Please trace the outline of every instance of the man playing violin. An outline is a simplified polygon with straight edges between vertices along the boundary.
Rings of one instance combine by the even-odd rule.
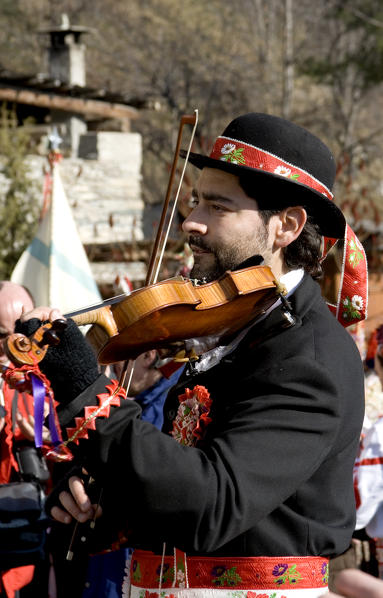
[[[254,266],[264,260],[286,291],[275,303],[242,330],[214,345],[206,338],[206,352],[186,369],[166,400],[162,433],[140,418],[140,408],[133,402],[120,400],[120,406],[111,406],[109,416],[95,418],[87,438],[71,444],[76,460],[103,486],[102,517],[108,528],[123,532],[134,547],[131,570],[131,596],[198,596],[250,598],[319,597],[326,591],[328,580],[328,559],[348,549],[355,521],[352,473],[363,416],[363,367],[354,341],[325,303],[318,283],[323,237],[344,238],[345,218],[332,200],[331,190],[335,176],[335,160],[326,146],[304,128],[274,116],[252,113],[236,118],[217,140],[210,157],[191,153],[190,161],[201,170],[192,198],[192,210],[183,225],[195,257],[191,277],[203,282],[213,281],[227,270]],[[109,380],[99,374],[74,324],[70,321],[62,344],[50,350],[41,367],[51,379],[60,407],[60,424],[73,427],[73,417],[84,418],[84,406],[96,405]],[[51,502],[51,515],[60,522],[85,521],[95,512],[79,477],[72,477]],[[28,333],[39,320],[58,317],[58,312],[43,308],[23,316],[16,330]],[[350,318],[350,297],[338,308],[339,320]],[[355,285],[352,298],[353,312],[361,308],[359,286]]]

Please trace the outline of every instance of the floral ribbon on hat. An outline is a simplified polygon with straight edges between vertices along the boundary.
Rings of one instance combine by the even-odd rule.
[[[330,310],[344,327],[357,323],[367,318],[368,295],[368,285],[367,262],[365,252],[361,243],[349,225],[346,225],[344,240],[344,245],[342,262],[341,277],[336,305],[328,304]],[[338,240],[324,237],[324,248],[322,258],[324,260],[329,251],[335,244]]]
[[[368,290],[367,262],[365,253],[362,245],[348,224],[346,225],[344,239],[344,249],[342,262],[341,281],[336,305],[328,304],[330,310],[344,327],[354,324],[367,318]],[[309,173],[271,153],[257,147],[232,138],[219,136],[216,141],[210,157],[215,159],[253,168],[288,178],[305,185],[324,195],[328,199],[333,200],[333,195],[329,189]],[[322,262],[331,248],[335,245],[338,239],[324,237],[324,248],[322,256]]]
[[[292,164],[269,152],[257,147],[232,138],[220,136],[217,139],[210,155],[210,158],[261,170],[272,174],[291,179],[309,187],[319,192],[332,201],[333,195],[327,187],[317,179],[304,170]]]

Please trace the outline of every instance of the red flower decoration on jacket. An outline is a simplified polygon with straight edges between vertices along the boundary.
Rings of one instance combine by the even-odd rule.
[[[170,435],[181,444],[187,446],[194,446],[203,436],[207,426],[211,421],[209,414],[212,400],[208,391],[205,387],[197,385],[192,390],[188,388],[185,389],[185,394],[179,396],[180,403],[175,420],[173,422],[173,428]]]

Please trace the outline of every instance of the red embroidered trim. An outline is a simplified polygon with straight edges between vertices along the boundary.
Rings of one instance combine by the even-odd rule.
[[[68,439],[62,444],[66,445],[72,442],[78,444],[80,439],[88,439],[88,430],[95,430],[95,419],[98,417],[109,417],[110,413],[110,408],[112,405],[116,406],[120,406],[121,399],[126,399],[125,389],[118,384],[117,380],[112,380],[110,385],[106,386],[107,393],[97,394],[98,406],[88,406],[84,407],[85,417],[75,417],[75,428],[66,428]]]
[[[210,155],[211,158],[251,167],[284,177],[292,179],[296,182],[301,183],[321,193],[331,200],[333,199],[333,195],[328,188],[315,178],[305,171],[294,165],[285,161],[279,157],[254,146],[235,139],[220,136],[217,139]]]
[[[328,559],[321,557],[292,557],[288,556],[268,557],[188,557],[184,554],[184,561],[177,563],[177,572],[174,571],[174,556],[165,556],[163,564],[161,588],[173,587],[178,571],[187,568],[188,588],[206,588],[255,589],[302,589],[327,587],[328,581]],[[162,557],[149,551],[135,550],[132,556],[131,567],[131,581],[134,586],[142,588],[155,588],[159,586]]]

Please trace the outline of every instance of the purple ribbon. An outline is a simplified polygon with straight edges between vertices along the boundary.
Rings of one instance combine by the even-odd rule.
[[[35,422],[34,426],[35,438],[35,443],[36,447],[41,447],[43,444],[43,438],[44,410],[44,406],[46,391],[44,384],[41,379],[31,372],[30,375],[32,386],[32,392],[34,400],[34,418]],[[49,414],[48,418],[49,428],[53,445],[56,446],[61,443],[60,436],[56,424],[54,413],[54,406],[52,396],[49,394]]]

